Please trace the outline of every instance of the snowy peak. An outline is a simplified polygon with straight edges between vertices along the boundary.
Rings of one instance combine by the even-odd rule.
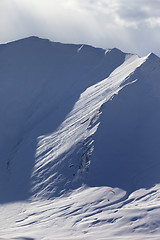
[[[80,95],[89,87],[95,84],[109,76],[113,70],[123,63],[125,58],[125,54],[120,57],[110,54],[105,55],[105,50],[95,48],[86,46],[81,51],[77,52],[80,46],[76,45],[56,43],[34,37],[30,37],[0,46],[0,107],[1,111],[0,126],[1,135],[0,140],[0,149],[2,158],[0,180],[2,184],[0,187],[1,191],[6,193],[1,195],[1,201],[20,199],[26,198],[29,194],[30,190],[30,178],[36,161],[35,156],[37,145],[37,139],[43,135],[52,134],[62,123],[68,114],[72,111],[73,107],[78,100]]]
[[[151,92],[147,81],[158,79],[159,68],[154,69],[158,61],[157,57],[151,54],[146,57],[141,58],[133,54],[126,54],[115,48],[106,50],[85,45],[77,45],[57,43],[35,37],[31,37],[0,46],[0,98],[1,120],[0,129],[1,133],[0,148],[2,159],[0,171],[0,191],[4,193],[0,198],[1,202],[25,199],[31,196],[53,197],[84,184],[99,186],[107,184],[114,187],[118,186],[130,192],[134,181],[133,172],[130,172],[132,180],[128,181],[127,176],[121,183],[119,179],[123,173],[123,169],[113,182],[107,176],[100,173],[103,178],[95,179],[96,174],[100,175],[96,169],[100,172],[109,165],[114,168],[110,161],[121,163],[128,170],[128,165],[123,160],[133,161],[127,150],[126,157],[124,152],[117,158],[108,151],[109,139],[112,139],[110,149],[119,154],[118,147],[121,142],[120,137],[125,135],[127,143],[134,145],[133,131],[131,135],[123,134],[129,132],[129,123],[125,122],[127,127],[119,125],[118,118],[122,124],[129,113],[124,110],[126,104],[133,104],[135,116],[137,108],[140,116],[129,120],[135,130],[140,118],[141,125],[148,114],[146,106],[140,105],[145,111],[139,111],[139,102],[135,100],[134,96],[139,96],[138,100],[153,105],[153,101],[148,101],[147,96],[153,97],[156,88],[154,86]],[[115,102],[114,114],[106,108]],[[143,156],[143,152],[137,151],[138,161],[140,161],[139,152]],[[116,126],[120,126],[117,130],[118,137],[115,132]],[[116,107],[122,102],[123,107]],[[157,174],[154,181],[159,181]],[[135,183],[135,188],[142,186]],[[159,102],[154,105],[157,110]],[[109,129],[113,131],[110,137]],[[149,94],[143,94],[143,90]],[[120,139],[114,143],[114,139]],[[120,133],[119,129],[124,129]],[[150,170],[154,172],[155,168]],[[141,175],[137,173],[136,177]]]
[[[155,69],[156,68],[160,66],[160,58],[156,55],[153,53],[151,53],[147,55],[147,59],[146,62],[148,65],[152,65]]]
[[[156,55],[153,53],[149,53],[148,55],[148,59],[160,61],[160,58]]]

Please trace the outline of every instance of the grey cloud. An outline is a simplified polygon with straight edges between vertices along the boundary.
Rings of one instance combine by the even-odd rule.
[[[121,4],[117,12],[119,15],[121,17],[127,20],[134,19],[135,21],[144,20],[151,17],[159,17],[160,15],[160,1],[158,0],[149,1],[151,0],[146,0],[132,1],[129,5],[127,0],[120,0]]]
[[[124,0],[47,0],[12,0],[12,4],[10,4],[11,0],[0,0],[0,14],[1,18],[0,25],[0,42],[4,42],[31,35],[35,35],[56,41],[72,43],[85,43],[99,47],[108,48],[117,47],[124,51],[128,52],[128,51],[137,53],[140,55],[145,55],[152,51],[160,55],[159,45],[160,37],[160,33],[159,29],[160,25],[160,0],[136,0],[132,1]]]
[[[131,21],[131,20],[140,21],[138,20],[143,20],[149,17],[148,13],[143,9],[137,9],[137,7],[134,8],[130,6],[126,6],[124,7],[120,9],[119,9],[118,14],[121,18]]]

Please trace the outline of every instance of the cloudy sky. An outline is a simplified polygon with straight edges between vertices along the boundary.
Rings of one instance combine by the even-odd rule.
[[[160,56],[160,0],[79,0],[0,0],[0,43],[3,43],[29,36],[34,35],[56,41],[68,43],[83,43],[104,48],[111,48],[116,47],[126,52],[138,53],[141,56],[147,55],[148,53],[153,52],[159,56]]]

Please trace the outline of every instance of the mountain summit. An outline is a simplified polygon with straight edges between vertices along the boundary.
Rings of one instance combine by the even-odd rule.
[[[139,57],[133,54],[126,54],[117,49],[105,50],[84,45],[63,44],[35,37],[31,37],[0,46],[0,101],[1,105],[0,144],[1,156],[0,179],[1,202],[20,200],[25,199],[31,196],[54,197],[71,189],[79,187],[83,184],[90,186],[103,186],[120,187],[129,193],[142,187],[149,187],[160,182],[159,171],[159,164],[160,150],[158,141],[160,134],[159,124],[160,120],[159,108],[160,104],[159,92],[160,88],[159,76],[160,72],[160,59],[152,53],[145,57]]]

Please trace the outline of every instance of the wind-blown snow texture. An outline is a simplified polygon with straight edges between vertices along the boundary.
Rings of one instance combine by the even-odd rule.
[[[145,57],[124,53],[117,49],[103,50],[84,45],[73,45],[57,43],[35,37],[31,37],[0,46],[0,150],[1,154],[0,167],[0,209],[1,213],[0,222],[0,239],[115,239],[160,239],[160,206],[159,202],[160,164],[160,129],[159,125],[160,119],[160,80],[160,59],[152,53]],[[109,191],[105,189],[113,189],[115,193]]]

